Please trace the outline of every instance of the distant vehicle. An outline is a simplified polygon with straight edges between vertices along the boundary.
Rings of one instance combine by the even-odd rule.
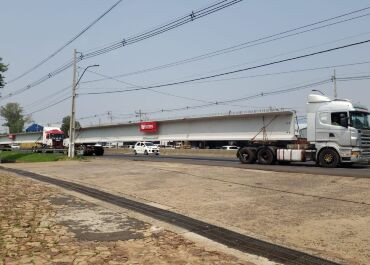
[[[240,148],[236,146],[222,146],[221,149],[226,150],[237,150]]]
[[[151,142],[137,142],[135,145],[134,150],[134,154],[142,154],[147,155],[152,154],[159,155],[160,149],[159,151],[159,147],[155,145]]]
[[[19,150],[20,148],[20,144],[15,144],[15,143],[11,145],[11,149],[14,150]]]

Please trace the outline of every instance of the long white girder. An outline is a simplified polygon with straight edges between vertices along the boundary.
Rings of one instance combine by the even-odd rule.
[[[292,111],[271,111],[265,112],[199,117],[156,121],[157,132],[142,132],[140,129],[140,123],[126,123],[84,127],[76,131],[76,143],[124,142],[147,141],[204,141],[233,140],[237,141],[258,140],[268,140],[272,141],[285,140],[287,141],[295,139],[295,113]],[[22,133],[16,135],[14,142],[6,135],[0,135],[0,144],[20,143],[40,141],[41,133]]]

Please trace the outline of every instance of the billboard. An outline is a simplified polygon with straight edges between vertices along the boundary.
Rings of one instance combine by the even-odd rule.
[[[153,133],[157,132],[158,128],[157,122],[140,122],[140,132],[149,133]]]

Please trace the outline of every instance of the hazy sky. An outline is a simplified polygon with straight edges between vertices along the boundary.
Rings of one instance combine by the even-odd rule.
[[[240,3],[228,8],[152,38],[79,63],[81,68],[98,63],[100,67],[92,69],[102,74],[112,76],[136,71],[192,57],[308,24],[370,6],[370,1],[360,0],[353,1],[343,0],[264,0],[245,0]],[[187,98],[181,98],[149,91],[140,91],[118,94],[79,96],[77,100],[77,117],[87,117],[96,114],[100,117],[81,119],[82,125],[133,120],[138,118],[128,116],[138,111],[147,112],[203,104],[199,101],[219,101],[250,96],[259,93],[303,85],[331,78],[334,69],[325,69],[259,77],[251,76],[295,70],[370,61],[370,43],[362,45],[312,57],[226,76],[217,79],[244,77],[250,78],[186,84],[161,88],[155,90]],[[10,69],[5,75],[7,80],[14,78],[39,62],[60,47],[112,5],[116,0],[100,1],[96,0],[84,1],[69,0],[59,1],[38,0],[34,1],[1,0],[0,11],[2,23],[0,47],[0,56]],[[348,22],[294,36],[200,61],[179,66],[125,77],[120,80],[141,86],[182,80],[234,70],[370,39],[370,15]],[[216,0],[155,0],[125,0],[81,37],[44,65],[21,79],[6,86],[1,93],[5,95],[39,79],[71,59],[74,48],[83,52],[132,36],[211,4]],[[182,111],[148,115],[143,117],[152,120],[167,118],[251,110],[270,106],[296,109],[300,115],[304,115],[306,98],[311,88],[290,93],[266,97],[224,105]],[[10,102],[19,102],[28,113],[47,107],[71,94],[72,72],[71,68],[59,75],[19,95],[1,101],[1,105]],[[351,81],[341,81],[337,83],[339,97],[350,99],[370,107],[370,79]],[[71,102],[68,100],[53,107],[33,114],[32,119],[39,124],[58,123],[65,116],[70,114]],[[123,89],[128,86],[112,79],[99,82],[81,83],[78,93]],[[370,75],[370,63],[348,67],[336,67],[337,77]],[[326,94],[333,96],[333,84],[329,83],[315,87]],[[86,73],[82,81],[94,80],[100,77],[92,73]],[[64,88],[66,92],[44,98]],[[359,14],[363,15],[370,13],[370,9]]]

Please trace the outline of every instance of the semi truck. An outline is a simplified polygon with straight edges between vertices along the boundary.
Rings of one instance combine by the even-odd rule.
[[[295,137],[287,140],[276,135],[276,131],[291,133],[298,131],[298,121],[294,122],[296,118],[295,112],[290,116],[270,116],[268,120],[259,118],[259,122],[254,121],[256,126],[261,129],[255,135],[244,141],[237,152],[237,156],[241,163],[248,164],[256,163],[268,165],[276,163],[286,164],[292,162],[315,161],[318,166],[325,167],[336,167],[341,164],[368,163],[370,158],[370,129],[368,117],[369,113],[368,109],[364,106],[352,103],[350,100],[342,99],[333,99],[321,94],[312,93],[308,96],[307,107],[307,123],[306,128],[299,130]]]
[[[68,138],[65,138],[64,132],[58,127],[44,127],[42,133],[36,141],[32,143],[20,143],[20,149],[26,150],[27,149],[32,149],[33,152],[46,152],[50,151],[67,153],[68,148],[69,144]],[[93,155],[100,156],[104,154],[104,150],[102,146],[98,144],[94,143],[86,143],[82,144],[75,144],[75,150],[76,154],[87,156]]]
[[[42,134],[39,138],[34,144],[32,148],[35,150],[42,149],[62,149],[64,148],[63,143],[64,136],[64,132],[59,129],[61,128],[55,127],[44,127],[43,130]]]

